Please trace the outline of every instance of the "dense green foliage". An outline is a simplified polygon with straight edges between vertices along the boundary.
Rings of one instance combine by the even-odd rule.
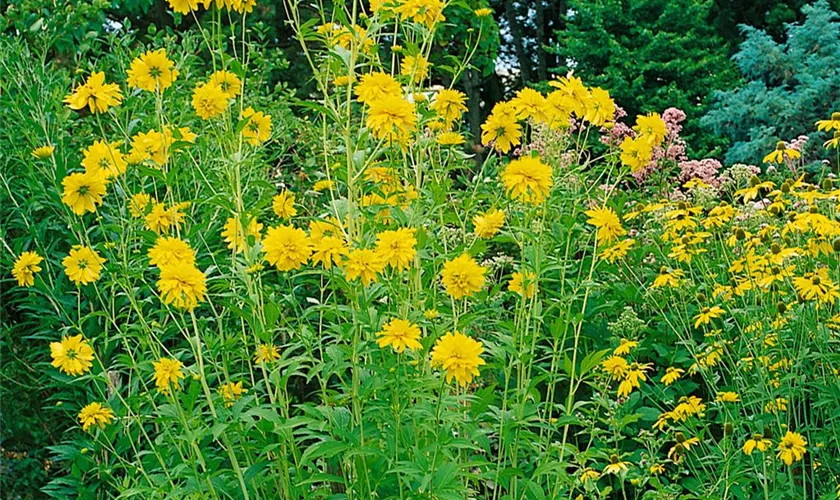
[[[804,22],[786,25],[786,40],[777,42],[765,31],[745,26],[743,30],[746,38],[734,58],[746,82],[731,90],[719,90],[713,96],[715,101],[703,122],[717,134],[731,138],[733,143],[724,156],[727,163],[758,163],[778,139],[791,140],[802,134],[811,135],[815,121],[823,117],[826,109],[833,109],[840,100],[840,17],[825,0],[820,0],[812,5],[803,7]],[[827,134],[815,134],[814,150],[819,150],[823,141],[829,138]]]

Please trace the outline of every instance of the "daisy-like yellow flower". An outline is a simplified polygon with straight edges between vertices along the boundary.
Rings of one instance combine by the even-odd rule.
[[[234,216],[227,219],[223,230],[221,234],[230,249],[236,253],[240,253],[245,249],[249,238],[253,238],[255,242],[260,241],[263,224],[259,223],[256,217],[250,217],[247,227],[244,228],[239,218]]]
[[[840,112],[832,112],[830,119],[817,121],[815,124],[817,127],[818,131],[823,131],[840,130]]]
[[[601,260],[606,260],[613,263],[624,258],[629,250],[635,243],[635,239],[628,238],[603,249],[600,254]]]
[[[481,18],[488,17],[492,15],[493,11],[491,8],[480,8],[474,10],[474,14],[478,17]]]
[[[474,226],[474,233],[480,238],[485,239],[492,238],[501,228],[505,222],[505,212],[498,209],[490,209],[483,213],[475,216],[472,219]]]
[[[46,159],[52,156],[55,150],[55,147],[50,145],[45,145],[35,148],[31,153],[32,156],[37,159],[42,160]]]
[[[485,275],[488,269],[478,264],[469,254],[465,253],[455,258],[446,262],[443,267],[441,274],[442,282],[447,293],[455,299],[459,299],[471,296],[482,289],[485,283]]]
[[[426,309],[424,312],[424,318],[430,321],[435,319],[439,317],[439,313],[436,309],[432,308],[430,309]]]
[[[350,281],[361,279],[363,286],[367,286],[371,283],[377,281],[378,275],[383,272],[387,263],[381,255],[374,250],[364,249],[357,249],[348,253],[345,261],[342,265],[346,279]]]
[[[824,148],[829,149],[831,148],[840,149],[840,130],[836,130],[832,138],[826,141],[823,145]]]
[[[152,92],[158,90],[162,91],[171,86],[178,76],[179,72],[175,67],[174,62],[168,59],[164,48],[152,51],[147,51],[132,61],[128,73],[127,84],[133,87]]]
[[[248,120],[242,130],[242,135],[250,145],[256,146],[266,141],[270,138],[272,127],[272,123],[271,116],[261,112],[256,112],[253,108],[249,106],[242,112],[242,118]]]
[[[518,158],[510,162],[501,174],[502,181],[505,185],[508,196],[521,202],[536,205],[542,203],[548,196],[553,184],[551,167],[545,164],[537,157],[528,157]]]
[[[420,54],[415,55],[405,55],[401,64],[401,74],[410,78],[416,83],[420,83],[428,77],[430,65],[427,59]]]
[[[441,0],[405,0],[400,2],[400,5],[393,10],[400,15],[401,20],[405,20],[410,19],[416,23],[425,24],[428,29],[433,29],[436,23],[446,21],[442,12],[444,7],[444,2]]]
[[[603,473],[605,475],[609,474],[618,475],[624,472],[628,471],[631,464],[625,461],[621,461],[617,454],[612,454],[610,457],[610,463],[604,468]]]
[[[443,146],[456,146],[464,144],[465,140],[462,134],[455,132],[445,132],[440,134],[437,138],[437,143]]]
[[[798,151],[789,147],[782,141],[778,141],[774,150],[763,158],[763,163],[773,163],[780,164],[784,163],[786,159],[791,160],[799,158],[802,154]]]
[[[71,109],[80,110],[87,107],[91,113],[105,113],[110,107],[119,105],[122,99],[122,94],[117,84],[105,84],[105,72],[94,72],[87,79],[84,84],[75,88],[72,93],[66,96],[63,102],[68,105]]]
[[[171,358],[162,358],[153,363],[154,371],[154,379],[158,392],[169,395],[172,389],[178,390],[180,387],[179,382],[185,377],[182,370],[183,364],[179,360]]]
[[[608,244],[627,233],[617,215],[610,207],[600,207],[588,210],[584,213],[589,217],[587,223],[597,228],[597,232],[596,236],[598,244]]]
[[[83,173],[74,173],[65,177],[62,182],[63,188],[62,202],[70,207],[73,212],[78,215],[82,215],[88,212],[96,212],[96,205],[101,205],[107,190],[107,180],[101,171],[91,171]]]
[[[386,97],[400,96],[403,91],[398,81],[390,75],[382,72],[371,72],[360,77],[359,84],[353,88],[359,102],[368,104],[372,102],[380,100]]]
[[[416,232],[416,228],[401,228],[396,230],[383,231],[377,235],[376,251],[385,262],[398,271],[401,271],[407,268],[412,264],[417,253],[416,249],[417,241],[415,237]]]
[[[484,349],[482,343],[471,338],[457,331],[448,332],[436,341],[431,353],[431,367],[439,367],[445,371],[447,384],[454,378],[463,387],[472,382],[474,376],[480,376],[479,367],[487,363],[481,358]]]
[[[69,279],[77,285],[85,285],[94,282],[99,279],[102,266],[107,260],[99,256],[96,251],[89,247],[76,245],[70,251],[69,255],[63,259],[62,263]]]
[[[51,342],[50,347],[52,362],[52,366],[69,375],[76,376],[81,375],[87,372],[91,369],[95,353],[85,338],[81,335],[68,337],[64,336],[60,342]]]
[[[241,398],[242,394],[247,393],[247,389],[244,389],[241,381],[237,382],[228,382],[223,384],[219,387],[219,391],[224,401],[226,407],[232,407],[237,400]]]
[[[137,164],[147,161],[152,161],[152,167],[158,169],[168,161],[169,155],[169,146],[174,140],[165,134],[152,129],[147,132],[139,132],[132,137],[131,142],[132,148],[126,159],[130,164]]]
[[[632,129],[637,133],[639,138],[651,145],[660,145],[668,133],[666,125],[664,121],[659,113],[650,113],[650,114],[637,116],[636,124]]]
[[[661,377],[660,381],[667,386],[671,385],[679,379],[685,371],[685,370],[678,368],[672,367],[668,367],[665,374]]]
[[[574,113],[579,118],[583,118],[586,113],[586,104],[590,97],[590,93],[580,78],[569,74],[568,76],[559,78],[558,80],[550,81],[549,85],[558,89],[557,98],[562,97],[570,113]]]
[[[393,319],[384,325],[382,330],[377,333],[377,342],[380,348],[391,346],[396,353],[402,353],[405,349],[414,350],[421,350],[422,346],[419,341],[421,334],[419,327],[407,320],[401,319]]]
[[[777,457],[787,465],[789,466],[796,462],[801,461],[806,452],[807,441],[799,433],[787,431],[779,443],[777,449]]]
[[[793,285],[799,296],[806,300],[816,300],[820,302],[833,304],[836,299],[840,298],[840,292],[837,285],[832,281],[828,275],[827,269],[821,268],[812,273],[808,273],[801,277],[797,277],[793,279]]]
[[[242,84],[240,78],[235,74],[226,70],[219,70],[211,74],[208,79],[208,83],[216,84],[226,96],[231,100],[241,94],[242,88]]]
[[[34,276],[43,269],[39,265],[44,259],[34,251],[27,251],[21,253],[13,265],[12,274],[17,281],[19,286],[26,287],[34,286]]]
[[[622,164],[630,168],[631,172],[635,173],[641,171],[650,163],[653,152],[652,147],[646,139],[641,137],[633,138],[629,137],[625,137],[619,147],[621,152],[620,157]]]
[[[198,116],[205,120],[210,119],[223,114],[227,108],[230,97],[228,93],[224,92],[219,84],[211,81],[212,82],[202,83],[197,85],[193,93],[192,100],[192,105]]]
[[[742,449],[743,453],[747,455],[752,455],[753,451],[757,450],[762,453],[766,452],[768,450],[772,447],[772,440],[765,438],[760,434],[754,434],[751,438],[746,441]]]
[[[165,304],[173,306],[180,309],[191,310],[206,299],[206,275],[194,265],[188,265],[183,263],[173,262],[160,268],[160,277],[156,284],[162,300]]]
[[[725,311],[721,307],[717,306],[710,307],[705,307],[701,309],[700,313],[693,318],[695,321],[694,328],[697,328],[701,325],[709,324],[714,319],[716,319],[723,315]]]
[[[630,366],[626,359],[620,356],[614,355],[601,362],[602,369],[610,375],[615,380],[619,380],[624,378],[630,367]]]
[[[724,391],[722,392],[718,392],[715,400],[718,402],[729,403],[736,403],[740,401],[739,395],[735,392],[729,391]]]
[[[312,262],[322,264],[325,269],[329,269],[334,265],[339,265],[343,256],[347,255],[349,251],[343,239],[335,236],[322,236],[317,238],[309,237],[312,241],[313,251],[311,258]]]
[[[451,89],[444,89],[437,93],[430,107],[447,125],[459,120],[464,112],[468,109],[465,104],[467,98],[465,94],[457,90]]]
[[[281,193],[273,197],[272,203],[272,207],[275,214],[282,219],[289,219],[297,215],[297,211],[295,207],[295,194],[285,189]]]
[[[199,2],[204,0],[168,0],[168,4],[173,11],[182,14],[188,14],[192,12],[198,11],[199,7]]]
[[[517,293],[525,299],[529,299],[535,295],[536,291],[535,275],[529,271],[523,272],[514,272],[511,277],[508,287],[510,291]]]
[[[676,444],[668,451],[668,458],[676,463],[681,462],[687,452],[690,451],[691,447],[700,444],[699,438],[695,437],[688,438],[681,432],[677,432],[675,436]]]
[[[508,153],[512,147],[520,144],[521,132],[521,127],[516,118],[516,111],[510,103],[501,102],[495,105],[492,112],[481,126],[482,130],[481,140],[483,144],[488,145],[492,144],[493,148],[503,153]]]
[[[397,95],[389,95],[368,103],[369,107],[366,124],[372,135],[377,139],[400,143],[404,142],[415,129],[417,121],[416,109],[414,104]]]
[[[317,192],[322,192],[328,190],[333,190],[336,185],[335,181],[328,179],[321,179],[323,180],[316,181],[313,185],[312,189]]]
[[[546,122],[545,110],[546,102],[546,98],[538,91],[527,87],[518,91],[516,95],[510,102],[513,106],[519,119],[530,119],[542,123]]]
[[[187,207],[190,203],[181,203],[175,204],[168,208],[162,203],[154,203],[150,212],[146,215],[144,219],[146,227],[158,234],[168,233],[171,229],[178,229],[180,225],[185,219],[185,214],[180,211]]]
[[[594,469],[590,468],[586,468],[581,472],[580,479],[581,483],[585,485],[591,482],[595,481],[601,477],[601,473]]]
[[[614,102],[610,96],[608,91],[597,87],[590,89],[590,97],[585,104],[585,112],[583,119],[599,127],[604,126],[608,126],[614,119],[616,107]]]
[[[196,256],[194,251],[188,243],[176,237],[159,237],[153,246],[148,250],[149,264],[160,268],[171,265],[179,265],[190,266],[194,265]]]
[[[100,175],[107,179],[118,176],[126,171],[127,163],[122,152],[119,150],[120,142],[108,143],[100,139],[83,151],[84,158],[81,163],[86,172]]]
[[[103,428],[114,420],[115,416],[112,410],[104,406],[97,402],[93,402],[83,407],[78,415],[79,422],[82,426],[84,431],[88,431],[93,426]]]
[[[619,345],[614,349],[613,354],[617,356],[624,356],[629,355],[630,351],[638,346],[638,342],[637,341],[621,338]]]
[[[276,360],[280,358],[280,353],[278,347],[273,344],[261,344],[257,346],[254,355],[254,359],[255,363],[260,364],[268,363]]]
[[[288,271],[298,269],[307,263],[312,252],[312,245],[310,239],[303,230],[287,225],[269,228],[263,241],[263,250],[266,259],[271,265],[275,265],[279,271]]]

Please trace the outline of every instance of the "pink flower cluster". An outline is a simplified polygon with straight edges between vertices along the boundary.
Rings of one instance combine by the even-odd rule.
[[[654,148],[650,163],[643,169],[632,174],[638,183],[642,183],[646,177],[656,170],[662,168],[669,163],[674,164],[678,164],[683,161],[687,160],[686,153],[686,143],[679,135],[683,127],[681,123],[686,119],[686,115],[682,110],[672,107],[665,110],[661,116],[666,126],[667,134],[661,147]]]
[[[712,186],[717,187],[720,183],[718,175],[723,165],[716,159],[707,158],[700,160],[687,160],[679,163],[680,170],[679,179],[682,184],[692,179],[699,179]]]

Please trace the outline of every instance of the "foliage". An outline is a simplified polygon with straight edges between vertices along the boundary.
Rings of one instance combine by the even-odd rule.
[[[746,83],[734,89],[718,91],[713,96],[714,102],[702,122],[717,133],[731,137],[734,143],[725,155],[726,162],[757,162],[780,137],[789,141],[812,130],[814,122],[820,119],[825,110],[836,104],[840,96],[840,16],[823,0],[802,8],[805,19],[802,23],[786,25],[786,40],[777,43],[764,31],[745,26],[743,30],[746,36],[735,59]],[[813,149],[819,149],[819,145],[828,137],[818,134]]]
[[[692,155],[706,155],[723,145],[721,138],[705,133],[697,125],[708,104],[708,96],[714,90],[730,88],[737,80],[733,65],[729,60],[726,46],[710,22],[712,1],[609,0],[604,2],[570,1],[564,29],[556,32],[557,42],[546,49],[556,53],[560,61],[568,61],[552,71],[560,75],[572,70],[586,81],[609,90],[631,117],[673,106],[684,110],[689,117],[684,133]]]

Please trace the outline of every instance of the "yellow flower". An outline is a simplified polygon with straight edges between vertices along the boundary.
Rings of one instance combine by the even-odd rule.
[[[96,205],[101,205],[106,194],[106,179],[101,171],[70,174],[63,179],[62,184],[64,189],[62,197],[62,202],[70,207],[75,214],[82,215],[88,212],[96,212]]]
[[[669,270],[664,267],[660,270],[660,274],[655,279],[652,288],[657,288],[667,286],[674,288],[678,288],[685,274],[679,269]]]
[[[836,130],[832,138],[826,141],[822,146],[827,149],[831,148],[840,149],[840,130]]]
[[[378,276],[385,268],[386,262],[378,253],[372,250],[364,249],[357,249],[352,251],[347,255],[347,259],[342,266],[347,280],[352,281],[360,278],[364,286],[368,286],[372,282],[376,282]]]
[[[369,110],[366,125],[376,139],[384,139],[390,142],[403,142],[407,139],[409,134],[415,130],[417,119],[415,105],[396,95],[389,95],[369,103]]]
[[[119,105],[122,99],[122,95],[118,84],[105,84],[105,76],[103,72],[94,72],[89,76],[84,84],[75,88],[73,92],[65,97],[64,101],[71,109],[80,110],[86,107],[93,113],[105,113],[110,107]]]
[[[46,145],[35,148],[31,153],[34,158],[42,160],[50,157],[54,154],[55,147],[50,145]]]
[[[694,327],[697,328],[701,325],[709,324],[712,320],[720,317],[725,311],[721,307],[717,306],[711,307],[705,307],[701,309],[700,313],[693,318],[695,320]]]
[[[833,112],[830,119],[817,121],[815,124],[817,127],[818,131],[840,130],[840,112]]]
[[[552,171],[551,167],[541,162],[539,157],[521,157],[510,162],[501,174],[502,180],[505,185],[508,196],[522,202],[536,205],[544,201],[552,188]]]
[[[633,340],[629,340],[621,337],[619,346],[614,349],[613,354],[617,356],[624,356],[630,353],[630,351],[638,346],[638,342]]]
[[[622,227],[620,219],[614,211],[608,207],[598,207],[600,208],[590,209],[584,213],[590,218],[586,222],[596,227],[597,231],[596,237],[599,244],[607,244],[626,234],[626,230]]]
[[[238,76],[231,72],[226,70],[219,70],[211,74],[208,79],[208,82],[218,85],[221,90],[228,98],[232,99],[240,95],[242,88],[242,83]]]
[[[358,85],[353,88],[359,102],[368,104],[372,102],[380,100],[386,97],[400,97],[402,90],[400,84],[391,75],[381,72],[374,72],[363,75],[361,78]]]
[[[668,133],[666,125],[664,121],[659,113],[652,113],[642,116],[637,116],[636,124],[633,129],[641,140],[652,146],[656,146],[660,145]]]
[[[194,309],[199,303],[205,301],[206,289],[206,275],[192,264],[173,262],[160,268],[160,277],[156,284],[162,300],[165,304],[181,309],[190,310]]]
[[[778,444],[777,451],[777,457],[784,462],[788,466],[792,465],[794,461],[800,461],[804,456],[806,452],[807,441],[799,433],[788,431]]]
[[[581,79],[570,74],[555,81],[550,81],[549,85],[558,89],[557,98],[564,97],[564,105],[568,107],[569,113],[573,113],[579,118],[583,118],[586,113],[586,104],[590,97],[589,91],[583,83]]]
[[[261,344],[257,346],[255,351],[254,358],[255,363],[260,364],[271,362],[276,360],[280,358],[280,355],[278,347],[272,344]]]
[[[485,283],[485,275],[487,271],[486,267],[480,266],[469,254],[465,253],[445,263],[441,272],[442,282],[447,293],[455,299],[459,299],[471,296],[482,289]]]
[[[774,150],[763,158],[763,163],[771,163],[782,164],[787,159],[791,160],[799,158],[801,156],[800,152],[794,149],[787,147],[783,141],[778,141],[775,150]]]
[[[249,392],[243,388],[241,380],[238,382],[229,382],[222,384],[219,388],[219,392],[222,396],[226,407],[232,407],[235,401],[241,398],[242,394]]]
[[[590,97],[585,104],[585,112],[583,119],[591,123],[596,126],[606,126],[613,121],[616,108],[614,102],[607,91],[598,87],[590,89]]]
[[[690,451],[691,447],[692,446],[701,444],[699,438],[695,437],[687,438],[682,432],[677,432],[675,438],[677,443],[668,451],[668,458],[676,463],[681,462],[686,452]]]
[[[312,240],[313,252],[310,259],[315,263],[321,263],[325,269],[330,269],[333,264],[339,265],[341,257],[348,254],[348,250],[343,240],[334,236],[324,236],[316,238],[310,236],[310,240]]]
[[[473,217],[474,233],[480,238],[485,239],[492,238],[501,228],[505,222],[505,212],[497,209],[491,209],[483,213]]]
[[[631,172],[635,173],[644,169],[651,161],[653,151],[651,145],[643,138],[639,137],[637,138],[625,137],[619,147],[621,151],[620,158],[622,164],[630,168]]]
[[[260,241],[263,224],[259,223],[256,217],[250,217],[247,227],[243,228],[239,218],[234,216],[227,219],[223,230],[221,234],[230,249],[237,253],[242,252],[246,247],[249,238],[253,238],[255,242]]]
[[[112,410],[103,406],[96,401],[85,406],[78,415],[79,422],[82,424],[84,431],[88,431],[92,426],[97,426],[101,428],[109,424],[114,420],[115,416]]]
[[[78,335],[70,337],[63,337],[60,342],[51,342],[50,347],[52,362],[52,366],[69,375],[76,376],[81,375],[89,371],[92,366],[92,361],[94,358],[94,351],[82,335]]]
[[[93,173],[108,178],[116,177],[126,171],[127,164],[123,155],[119,148],[120,142],[109,143],[99,140],[84,150],[83,153],[84,157],[81,163],[87,173]]]
[[[188,243],[176,237],[159,237],[153,246],[148,250],[149,264],[161,268],[170,265],[177,265],[192,266],[195,262],[195,253]]]
[[[199,2],[204,0],[168,0],[169,5],[173,10],[175,12],[182,14],[189,14],[187,13],[198,11],[199,7]]]
[[[172,389],[178,390],[180,388],[179,381],[184,378],[184,374],[181,369],[183,365],[179,360],[168,358],[162,358],[158,361],[153,363],[154,371],[154,379],[158,392],[165,394],[169,394]]]
[[[465,103],[467,98],[465,94],[457,90],[449,89],[444,89],[437,93],[430,107],[446,124],[450,124],[460,119],[462,115],[467,109]]]
[[[474,14],[479,18],[491,16],[493,12],[494,11],[490,8],[480,8],[474,10]]]
[[[835,283],[830,279],[826,268],[821,268],[812,273],[808,273],[801,277],[794,278],[793,283],[795,289],[802,299],[807,300],[816,300],[822,303],[828,303],[833,304],[837,298],[840,298],[840,291]]]
[[[286,225],[269,228],[263,241],[263,251],[269,264],[274,265],[281,271],[288,271],[298,269],[307,262],[312,252],[312,244],[305,232],[300,229]]]
[[[197,85],[193,93],[192,100],[192,105],[198,115],[205,120],[218,116],[224,113],[227,108],[230,95],[222,90],[222,87],[217,83],[211,81]]]
[[[536,291],[535,275],[529,271],[523,272],[514,272],[508,286],[509,290],[517,293],[527,299],[533,297]]]
[[[492,143],[493,148],[503,153],[508,153],[513,146],[520,144],[521,128],[516,118],[516,111],[510,103],[500,102],[495,105],[491,113],[481,127],[482,131],[481,140],[483,144],[488,145]]]
[[[315,182],[312,189],[317,192],[321,192],[327,190],[333,190],[336,184],[335,181],[328,179],[323,179]]]
[[[517,118],[522,119],[532,119],[538,122],[546,122],[545,110],[546,102],[545,97],[539,92],[533,89],[527,87],[518,91],[516,95],[509,103],[515,108]]]
[[[393,319],[384,325],[382,330],[377,333],[377,342],[380,348],[383,348],[390,345],[396,353],[402,353],[406,348],[410,350],[421,350],[422,346],[419,341],[421,332],[418,326],[404,319]]]
[[[606,260],[612,263],[625,257],[629,249],[634,245],[635,241],[634,239],[625,239],[625,240],[617,242],[615,244],[603,249],[600,256],[601,260]]]
[[[376,251],[384,261],[398,271],[402,271],[411,265],[417,252],[415,248],[418,242],[415,237],[416,229],[412,228],[401,228],[396,230],[383,231],[377,235]]]
[[[443,146],[455,146],[464,144],[465,140],[463,136],[459,133],[455,132],[445,132],[440,134],[437,138],[437,143]]]
[[[722,392],[718,392],[716,399],[717,402],[730,403],[736,403],[740,401],[739,395],[737,393],[730,391],[726,391]]]
[[[271,116],[263,113],[254,111],[252,107],[248,106],[242,113],[242,117],[248,120],[242,130],[242,134],[249,144],[256,146],[268,140],[271,134],[272,126]]]
[[[408,55],[404,57],[401,66],[401,75],[410,77],[415,83],[419,83],[428,77],[429,69],[430,64],[427,59],[420,54],[415,55]]]
[[[69,279],[77,285],[85,285],[94,282],[99,279],[102,266],[107,260],[99,256],[97,252],[89,247],[76,245],[72,248],[68,256],[63,259],[62,263]]]
[[[190,203],[180,203],[173,205],[167,209],[163,203],[154,203],[152,209],[145,217],[145,224],[147,228],[158,234],[166,233],[173,229],[178,229],[185,216],[180,210],[187,207]]]
[[[436,309],[432,308],[424,311],[424,318],[430,321],[435,319],[439,317],[439,313]]]
[[[179,73],[172,61],[167,58],[165,49],[160,49],[153,51],[147,51],[132,61],[129,69],[127,82],[130,86],[149,91],[154,92],[158,90],[162,91],[171,86],[176,79]]]
[[[12,274],[17,281],[19,286],[29,287],[34,285],[34,275],[41,271],[39,264],[43,261],[43,258],[35,252],[31,251],[22,252],[13,265]]]
[[[626,359],[620,356],[613,355],[602,362],[602,369],[606,372],[610,374],[613,379],[618,380],[623,378],[629,369],[629,365]]]
[[[654,464],[649,467],[649,470],[650,474],[655,475],[659,475],[664,473],[665,469],[664,465],[660,464]]]
[[[772,441],[763,437],[761,434],[754,434],[751,438],[746,441],[742,449],[743,453],[750,456],[755,449],[762,453],[766,452],[772,445]]]
[[[672,367],[668,367],[665,374],[660,380],[664,385],[668,386],[672,384],[680,378],[683,373],[685,373],[685,370],[678,368]]]
[[[130,163],[135,164],[149,160],[153,162],[152,167],[157,168],[167,163],[169,156],[169,147],[174,142],[171,131],[167,129],[165,134],[152,129],[147,132],[139,132],[133,136],[131,142],[132,148],[130,154],[127,158]]]
[[[631,464],[629,462],[621,461],[617,455],[614,454],[610,456],[610,463],[603,469],[603,474],[608,474],[619,475],[620,473],[628,471]]]
[[[401,20],[412,19],[415,23],[425,24],[427,28],[433,29],[436,23],[446,21],[442,11],[445,3],[441,0],[403,0],[399,6],[393,10],[400,15]]]
[[[295,216],[297,213],[295,206],[295,194],[284,189],[280,194],[274,196],[272,203],[272,207],[275,214],[282,219],[288,219]]]
[[[480,376],[479,367],[487,363],[480,357],[484,350],[482,343],[471,338],[457,331],[448,332],[436,341],[431,353],[431,366],[443,369],[446,373],[446,383],[450,382],[454,377],[460,386],[465,386],[471,382],[474,376]]]

